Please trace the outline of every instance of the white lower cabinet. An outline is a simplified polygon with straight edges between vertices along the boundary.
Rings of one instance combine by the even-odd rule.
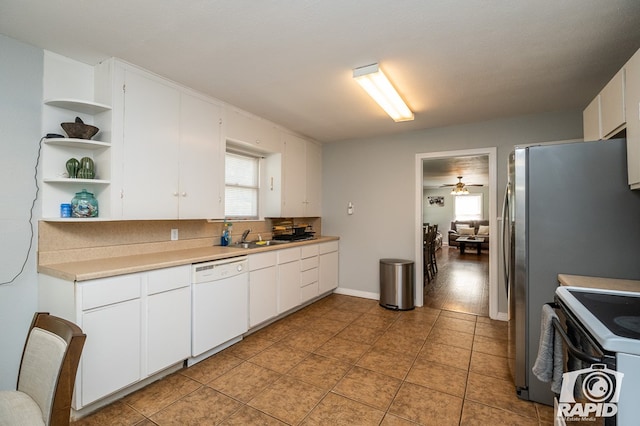
[[[278,250],[278,314],[285,312],[299,305],[300,303],[300,247]]]
[[[278,314],[278,302],[277,260],[277,251],[269,252],[251,255],[249,257],[249,327],[255,326],[274,317]]]
[[[338,287],[339,277],[339,245],[338,241],[333,241],[319,244],[319,294],[322,294]]]
[[[300,292],[300,302],[302,303],[314,298],[318,295],[318,269],[319,263],[318,252],[318,244],[302,246],[301,249],[301,269]]]
[[[146,317],[144,322],[146,326],[146,374],[150,375],[160,371],[190,356],[191,340],[191,301],[190,268],[185,266],[151,271],[145,274],[147,280]]]
[[[78,372],[79,384],[76,391],[76,403],[74,408],[78,409],[142,379],[141,370],[141,318],[140,299],[138,298],[82,312],[79,324],[83,331],[87,336]],[[81,401],[77,400],[78,395]]]
[[[191,332],[190,327],[190,265],[78,282],[64,280],[39,274],[38,309],[67,319],[79,325],[87,336],[78,370],[72,407],[78,410],[142,380],[165,368],[180,362],[189,356]]]

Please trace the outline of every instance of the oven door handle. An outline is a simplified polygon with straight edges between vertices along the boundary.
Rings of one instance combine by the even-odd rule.
[[[581,360],[592,364],[601,363],[605,362],[603,357],[599,358],[583,352],[576,348],[571,342],[561,324],[557,318],[552,318],[552,323],[555,329],[558,331],[567,347],[568,350],[572,355]]]

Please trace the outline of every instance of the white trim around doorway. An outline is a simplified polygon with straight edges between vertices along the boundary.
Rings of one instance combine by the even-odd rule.
[[[417,153],[415,159],[415,230],[422,229],[423,218],[422,214],[423,200],[423,160],[439,158],[482,155],[487,155],[489,159],[489,223],[490,227],[489,254],[489,314],[491,319],[503,319],[504,315],[498,313],[498,250],[497,185],[497,147],[488,147],[484,148],[427,153]],[[423,306],[423,288],[424,278],[422,233],[415,231],[415,273],[416,277],[415,296],[415,306]]]

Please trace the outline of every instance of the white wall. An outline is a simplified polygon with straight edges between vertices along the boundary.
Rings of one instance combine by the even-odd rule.
[[[375,295],[379,294],[379,259],[384,258],[400,258],[414,260],[414,237],[419,230],[414,229],[416,204],[416,191],[415,162],[416,154],[478,148],[497,147],[498,185],[497,203],[501,204],[506,181],[508,156],[514,145],[557,140],[582,138],[582,118],[580,110],[518,117],[359,140],[351,140],[323,145],[323,234],[340,236],[340,287],[354,294]],[[501,289],[498,306],[500,313],[506,313],[506,298]],[[347,202],[354,204],[354,215],[347,215]],[[501,205],[497,205],[495,210],[500,213]]]
[[[4,283],[13,279],[20,271],[27,255],[29,255],[23,272],[12,283],[0,285],[0,385],[0,389],[15,389],[19,363],[27,331],[37,306],[36,248],[37,234],[33,236],[33,246],[30,251],[31,231],[29,223],[29,213],[36,191],[34,175],[41,129],[42,83],[43,77],[43,51],[0,35],[0,150],[0,181],[3,189],[0,205],[0,282]],[[34,215],[33,231],[37,233],[37,220],[40,216],[40,209],[37,203]]]

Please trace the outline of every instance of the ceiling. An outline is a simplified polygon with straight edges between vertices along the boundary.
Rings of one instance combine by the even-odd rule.
[[[448,157],[428,159],[423,160],[423,187],[431,189],[454,184],[458,182],[457,176],[462,176],[462,182],[466,184],[471,184],[488,186],[489,182],[489,159],[488,155],[476,155],[472,156]]]
[[[65,0],[1,0],[0,5],[0,33],[92,65],[113,55],[275,122],[321,142],[333,142],[554,110],[582,109],[640,46],[640,1],[636,0],[402,0],[370,0],[366,2],[337,0],[256,1],[250,0],[119,0],[99,1]],[[352,79],[352,68],[379,62],[416,114],[413,122],[393,123]]]

